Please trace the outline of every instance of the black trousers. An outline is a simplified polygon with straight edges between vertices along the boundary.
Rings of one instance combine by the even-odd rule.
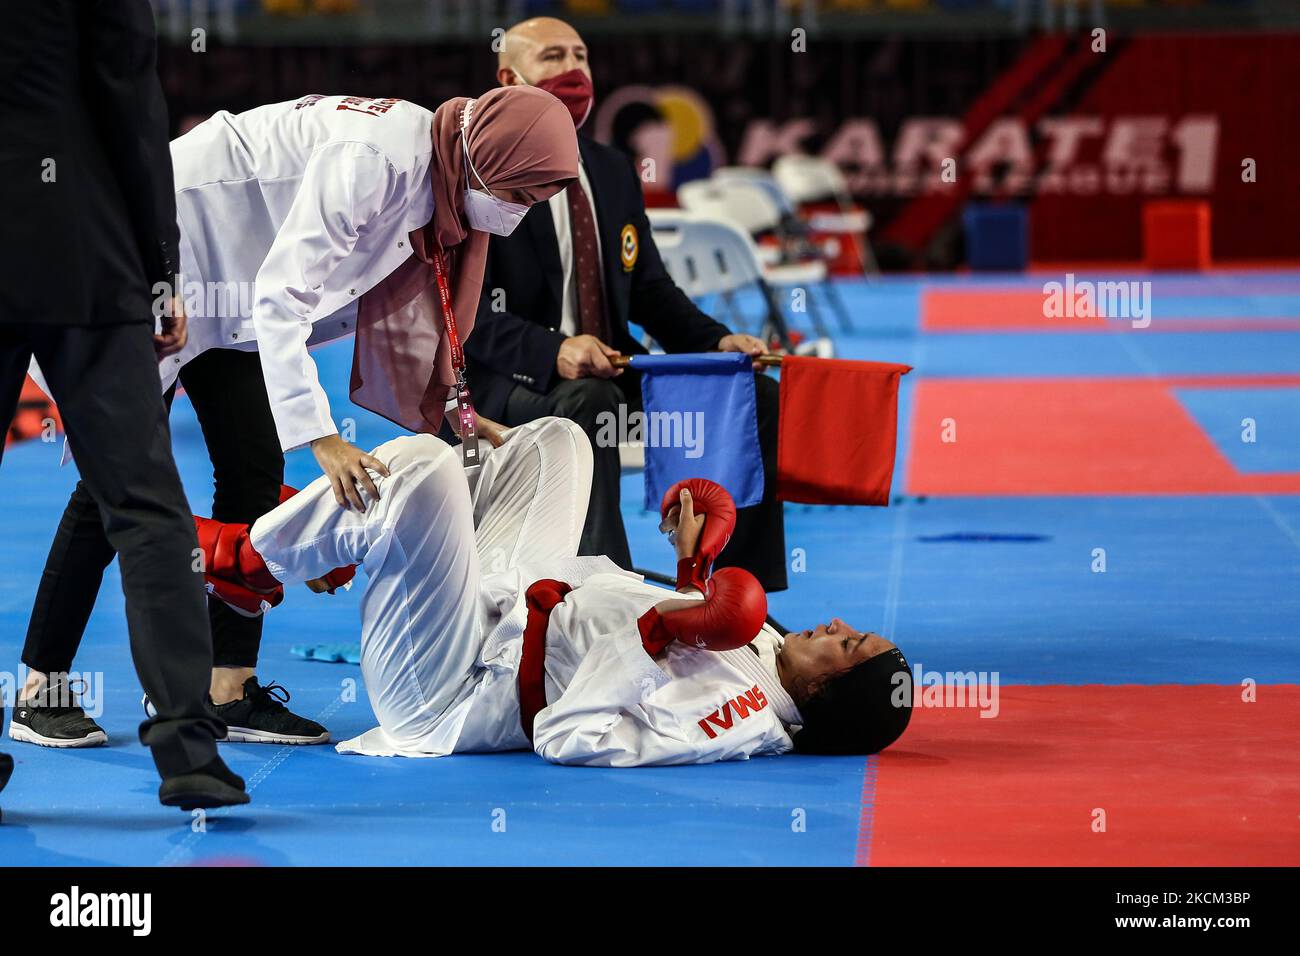
[[[177,776],[207,764],[216,756],[216,738],[225,728],[204,707],[212,662],[212,647],[202,577],[192,569],[197,542],[189,506],[172,456],[166,410],[159,391],[157,366],[148,323],[86,327],[0,324],[0,414],[6,422],[12,419],[32,354],[38,359],[59,409],[87,492],[102,518],[101,532],[119,554],[131,651],[140,682],[157,709],[157,716],[142,723],[139,739],[150,748],[162,777]]]
[[[219,521],[249,524],[278,505],[284,462],[262,375],[259,356],[254,352],[213,348],[186,364],[179,378],[195,408],[214,469],[214,496],[211,513]],[[96,501],[83,480],[75,488],[57,530],[36,595],[22,659],[29,668],[49,673],[70,671],[105,572],[117,551],[105,533]],[[240,616],[218,599],[208,597],[214,666],[256,667],[264,619]]]
[[[602,413],[618,414],[619,404],[626,405],[628,414],[643,409],[639,373],[630,369],[614,379],[586,378],[562,381],[545,394],[517,385],[508,396],[503,424],[514,426],[550,415],[571,419],[586,431],[592,443],[594,470],[590,504],[580,546],[580,554],[605,554],[621,567],[632,569],[630,551],[620,509],[620,467],[618,447],[599,447],[596,440]],[[756,376],[757,425],[765,478],[764,498],[755,506],[738,509],[737,523],[731,539],[715,563],[715,567],[738,566],[752,572],[769,593],[788,588],[785,554],[783,504],[775,498],[779,404],[778,382],[761,373]]]

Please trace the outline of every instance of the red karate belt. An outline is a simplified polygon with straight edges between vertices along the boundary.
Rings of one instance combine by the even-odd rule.
[[[530,586],[526,592],[527,616],[517,680],[519,697],[521,727],[531,744],[533,740],[534,723],[539,712],[547,706],[544,683],[545,641],[551,612],[573,588],[569,585],[556,579],[541,579]]]

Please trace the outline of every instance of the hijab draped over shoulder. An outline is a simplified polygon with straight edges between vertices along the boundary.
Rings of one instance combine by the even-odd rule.
[[[511,190],[511,202],[527,201],[530,205],[550,198],[579,176],[575,127],[566,106],[548,93],[528,86],[496,88],[476,99],[460,97],[445,101],[433,114],[430,177],[434,203],[433,220],[409,234],[413,255],[360,299],[351,381],[352,401],[414,432],[436,433],[442,425],[445,400],[456,379],[438,298],[433,256],[440,249],[448,276],[459,338],[463,343],[472,330],[478,307],[490,235],[467,227],[463,210],[466,175],[463,135],[475,170],[492,192]]]

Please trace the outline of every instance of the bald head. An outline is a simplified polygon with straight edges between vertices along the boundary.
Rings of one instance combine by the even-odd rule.
[[[590,76],[587,60],[587,49],[580,35],[567,22],[551,17],[536,17],[521,22],[510,28],[503,36],[499,56],[497,77],[500,85],[507,86],[524,83],[534,85],[542,80],[579,68]]]

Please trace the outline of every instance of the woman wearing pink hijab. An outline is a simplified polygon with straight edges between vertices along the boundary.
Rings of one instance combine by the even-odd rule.
[[[169,397],[178,377],[194,404],[215,470],[214,518],[250,523],[279,503],[285,452],[309,445],[341,508],[367,509],[363,494],[379,497],[367,469],[387,475],[386,465],[344,440],[337,428],[308,347],[356,333],[351,383],[352,400],[413,431],[437,432],[458,373],[440,290],[445,286],[459,341],[472,334],[490,233],[508,234],[531,205],[549,198],[578,176],[576,132],[566,107],[543,91],[520,86],[447,101],[434,112],[398,99],[312,95],[234,115],[221,111],[171,144],[180,235],[180,291],[188,318],[188,340],[180,351],[160,360],[161,386]],[[79,483],[61,522],[38,590],[23,657],[32,674],[19,697],[29,718],[11,725],[11,737],[47,746],[78,747],[104,743],[107,735],[77,707],[55,706],[71,699],[59,678],[69,672],[106,566],[114,558],[93,499]],[[210,598],[215,653],[210,706],[230,726],[230,740],[276,743],[322,743],[330,739],[323,726],[292,714],[255,673],[262,618],[241,616]],[[172,290],[154,290],[163,302]]]
[[[488,234],[508,235],[534,203],[547,200],[577,177],[576,142],[559,124],[559,100],[540,101],[535,97],[502,101],[495,89],[477,100],[458,98],[441,105],[433,119],[434,175],[435,206],[432,222],[410,234],[414,254],[374,290],[362,296],[352,380],[352,400],[414,431],[437,430],[443,413],[442,400],[457,381],[449,341],[439,336],[433,373],[428,375],[429,343],[415,343],[411,329],[439,329],[439,322],[429,323],[426,316],[440,312],[435,257],[440,249],[448,272],[455,321],[461,341],[473,328],[488,249]],[[544,115],[549,123],[532,122],[523,136],[520,127],[525,117],[539,122]],[[412,378],[428,382],[425,391],[409,387]],[[461,135],[467,124],[473,136]]]

